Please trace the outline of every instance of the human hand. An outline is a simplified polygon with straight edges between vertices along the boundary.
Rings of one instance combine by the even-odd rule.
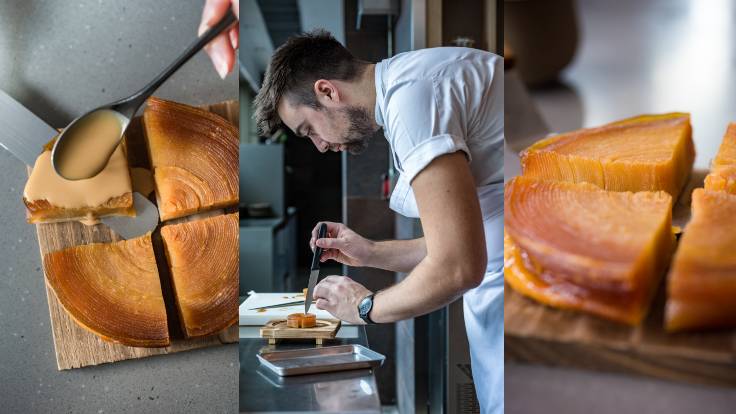
[[[210,57],[219,76],[224,79],[228,73],[232,70],[235,60],[235,51],[239,46],[239,24],[236,24],[215,38],[204,48],[206,52]],[[209,28],[217,23],[225,14],[230,7],[234,14],[239,18],[239,0],[206,0],[203,10],[201,22],[198,31],[199,37]]]
[[[323,248],[323,251],[319,261],[324,262],[331,259],[346,265],[358,267],[367,266],[371,258],[373,251],[374,242],[361,236],[341,223],[328,222],[324,222],[327,226],[327,238],[317,239],[321,222],[312,229],[312,236],[310,240],[310,247],[313,251],[317,246]]]
[[[346,276],[336,276],[332,275],[325,278],[316,285],[313,292],[313,297],[316,307],[327,311],[332,315],[341,320],[354,324],[365,324],[365,321],[359,316],[358,306],[363,299],[372,293],[365,287]]]

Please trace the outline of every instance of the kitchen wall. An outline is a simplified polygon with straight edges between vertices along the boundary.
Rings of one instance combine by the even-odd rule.
[[[342,154],[343,176],[343,219],[346,224],[360,234],[371,239],[390,239],[394,237],[394,214],[388,207],[388,201],[381,198],[381,175],[388,172],[389,146],[381,130],[372,139],[367,150],[358,156]],[[360,30],[356,30],[357,8],[357,0],[346,0],[344,21],[346,46],[356,57],[373,62],[379,61],[387,57],[388,29],[386,16],[363,16]],[[396,404],[396,373],[395,324],[385,324],[367,327],[368,341],[372,349],[387,356],[386,362],[377,372],[377,380],[382,404]],[[376,269],[347,267],[345,274],[374,291],[392,285],[395,281],[395,273]]]

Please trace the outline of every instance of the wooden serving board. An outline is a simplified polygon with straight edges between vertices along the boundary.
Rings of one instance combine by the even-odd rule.
[[[629,327],[580,313],[555,309],[526,298],[507,285],[505,292],[505,357],[516,361],[645,375],[664,379],[715,385],[736,386],[736,334],[733,330],[671,334],[664,331],[663,325],[664,317],[665,287],[663,282],[649,314],[641,326]]]
[[[53,337],[58,369],[62,370],[124,360],[178,352],[236,342],[238,338],[237,326],[232,326],[215,335],[202,338],[186,339],[182,333],[172,292],[169,273],[158,229],[152,236],[167,312],[171,340],[170,346],[163,348],[147,348],[133,347],[107,342],[76,324],[63,308],[51,288],[46,285],[46,289]],[[103,224],[88,226],[76,222],[36,224],[40,250],[42,258],[47,253],[77,245],[118,241],[120,237]],[[140,118],[133,119],[126,135],[129,167],[150,168]],[[205,108],[226,118],[237,126],[239,122],[239,101],[229,101],[209,106]],[[201,214],[207,217],[212,212]],[[196,214],[188,219],[196,218]]]
[[[334,339],[341,324],[341,320],[331,319],[318,319],[314,328],[296,328],[288,327],[286,319],[278,319],[267,322],[260,330],[260,335],[264,338],[268,338],[270,344],[275,343],[275,339],[315,339],[320,345],[324,339]]]

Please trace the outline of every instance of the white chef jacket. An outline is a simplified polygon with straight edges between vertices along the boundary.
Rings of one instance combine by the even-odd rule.
[[[442,47],[403,53],[377,63],[375,71],[376,97],[375,117],[390,145],[396,168],[400,174],[390,200],[390,209],[408,217],[420,217],[410,183],[419,172],[439,156],[460,151],[465,152],[477,190],[482,211],[488,257],[486,274],[481,285],[464,294],[464,313],[471,354],[473,378],[483,413],[503,413],[503,138],[503,60],[497,55],[471,48]]]

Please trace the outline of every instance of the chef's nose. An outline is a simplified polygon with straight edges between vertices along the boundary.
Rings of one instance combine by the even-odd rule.
[[[313,138],[309,137],[315,146],[321,153],[326,153],[329,149],[329,145],[328,143],[317,138]]]

